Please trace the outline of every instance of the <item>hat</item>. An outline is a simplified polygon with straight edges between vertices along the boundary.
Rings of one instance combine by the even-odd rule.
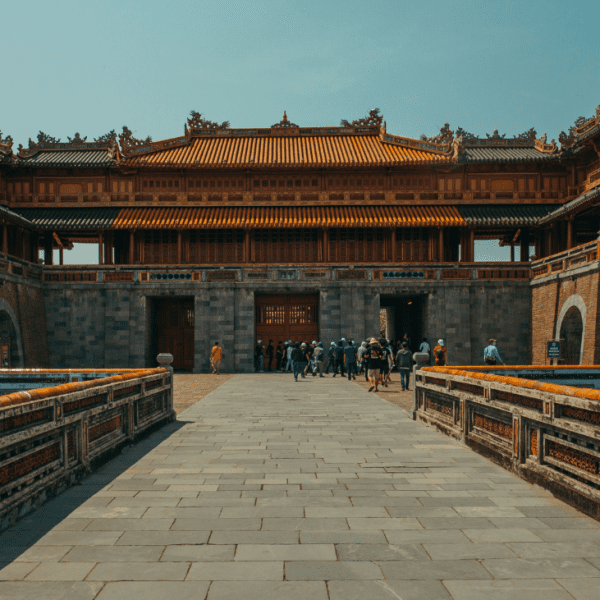
[[[313,339],[312,344],[316,344],[318,342],[314,340]]]
[[[341,341],[346,341],[346,338],[341,338]]]
[[[438,342],[438,344],[443,346],[444,344],[443,339],[439,339]]]
[[[489,341],[490,344],[492,344],[496,342],[498,340],[496,340],[492,338]]]
[[[303,342],[301,345],[301,347],[306,347],[306,343]]]
[[[378,343],[377,339],[373,337],[374,338],[371,338],[369,343],[371,344],[369,345],[377,345]]]
[[[260,343],[258,344],[262,343],[262,340],[258,340],[257,343]]]
[[[330,345],[333,346],[337,345],[336,344],[336,343],[332,341]]]

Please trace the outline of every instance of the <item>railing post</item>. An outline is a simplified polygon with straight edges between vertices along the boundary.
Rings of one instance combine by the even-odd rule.
[[[413,367],[413,407],[412,416],[413,420],[416,420],[416,415],[418,408],[418,402],[417,379],[416,374],[422,367],[427,366],[430,358],[429,353],[422,352],[418,352],[413,354],[413,358],[416,364]]]
[[[170,366],[174,359],[173,355],[169,353],[160,353],[157,357],[157,361],[160,366],[164,368],[169,372],[170,382],[170,388],[168,394],[168,406],[170,410],[171,414],[171,418],[173,421],[176,420],[176,414],[174,409],[173,394],[173,389],[174,369]]]

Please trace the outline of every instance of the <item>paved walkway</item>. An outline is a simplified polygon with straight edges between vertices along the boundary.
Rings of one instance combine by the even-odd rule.
[[[548,493],[524,482],[438,432],[410,419],[405,411],[345,380],[311,378],[295,383],[289,375],[238,375],[179,415],[178,420],[137,445],[0,537],[0,599],[199,600],[403,600],[472,599],[551,600],[600,598],[600,524],[557,501]]]

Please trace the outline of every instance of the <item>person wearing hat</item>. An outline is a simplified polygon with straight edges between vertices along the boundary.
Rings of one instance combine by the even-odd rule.
[[[319,373],[319,377],[323,377],[324,359],[324,351],[322,342],[318,342],[313,352],[313,359],[315,363],[316,369]]]
[[[381,357],[381,350],[377,341],[375,338],[370,338],[369,345],[363,354],[363,358],[366,362],[367,372],[368,378],[371,385],[368,391],[372,392],[373,390],[378,391],[379,380],[380,376],[379,368]]]
[[[491,366],[499,364],[505,364],[500,357],[496,345],[497,341],[492,338],[489,340],[489,344],[484,350],[484,363]]]
[[[435,366],[445,366],[447,361],[447,348],[444,343],[443,339],[439,339],[438,344],[434,349],[433,353],[435,358]]]
[[[346,339],[342,338],[335,347],[334,352],[335,356],[333,377],[335,377],[339,370],[342,377],[345,375],[344,360],[344,354],[345,340]]]
[[[294,347],[292,340],[288,340],[287,344],[286,357],[287,363],[286,361],[285,371],[288,372],[293,372],[293,362],[292,355]]]
[[[313,356],[314,349],[316,345],[316,341],[314,341],[309,344],[305,344],[306,348],[307,361],[307,365],[305,369],[305,375],[307,375],[309,370],[314,377],[316,373],[314,365]]]
[[[325,374],[329,374],[329,369],[332,368],[335,376],[335,350],[336,344],[333,340],[328,348],[327,355],[327,364],[325,370]]]
[[[366,341],[363,341],[359,347],[357,349],[358,368],[358,372],[359,374],[363,372],[365,366],[363,363],[363,355],[367,347],[367,345]]]
[[[304,342],[302,345],[298,342],[295,342],[293,350],[292,357],[294,373],[294,380],[298,382],[298,374],[300,374],[302,378],[305,378],[304,370],[306,366],[307,361],[306,356],[306,345]]]
[[[344,356],[343,360],[348,374],[348,380],[356,380],[357,366],[357,349],[354,345],[352,339],[344,348]]]
[[[262,344],[262,340],[258,340],[256,345],[254,354],[255,364],[255,372],[264,372],[264,347]]]

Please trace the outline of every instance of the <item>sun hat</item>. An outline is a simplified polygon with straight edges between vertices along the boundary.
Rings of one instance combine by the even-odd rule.
[[[332,341],[330,345],[333,346],[337,345],[336,344],[336,343]]]
[[[443,339],[439,339],[438,342],[438,344],[443,346],[444,344]]]
[[[306,343],[303,342],[301,345],[301,347],[306,347]]]
[[[378,343],[377,339],[373,337],[374,338],[371,338],[369,343],[371,344],[369,345],[377,345]]]
[[[498,340],[496,340],[492,338],[490,338],[489,343],[492,344],[496,342]]]

